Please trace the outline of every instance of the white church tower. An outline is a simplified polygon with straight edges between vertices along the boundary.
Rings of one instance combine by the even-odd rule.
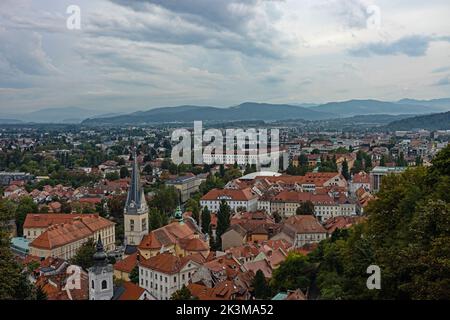
[[[93,257],[94,259],[94,266],[88,269],[89,285],[89,300],[111,300],[113,296],[113,273],[114,273],[112,264],[109,264],[107,255],[104,250],[103,244],[102,243],[100,235],[96,245],[96,252]]]

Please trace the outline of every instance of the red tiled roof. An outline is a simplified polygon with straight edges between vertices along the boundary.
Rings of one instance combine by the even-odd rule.
[[[79,199],[80,204],[81,203],[84,203],[97,204],[102,202],[102,198],[96,197],[95,198],[91,197],[89,198],[83,198]]]
[[[125,282],[121,285],[124,287],[124,291],[117,300],[138,300],[144,292],[146,290],[131,282]]]
[[[180,239],[179,244],[180,242],[180,247],[186,250],[191,252],[196,251],[204,251],[209,250],[209,246],[206,242],[201,240],[198,238],[194,238],[190,239]]]
[[[213,189],[201,198],[201,200],[208,200],[210,201],[215,200],[219,200],[223,197],[224,198],[229,198],[233,201],[248,201],[257,197],[257,196],[252,193],[250,188],[245,188],[247,189]]]
[[[194,284],[192,283],[187,286],[193,296],[197,297],[200,300],[230,300],[233,296],[233,295],[238,293],[239,291],[232,281],[227,280],[219,282],[214,288],[209,288],[203,285],[199,284]]]
[[[114,269],[122,272],[129,273],[133,270],[138,263],[137,258],[138,253],[136,252],[128,256],[124,259],[116,262],[114,265]]]
[[[318,221],[313,215],[297,215],[291,217],[286,220],[285,224],[291,227],[298,233],[326,233],[325,229]]]
[[[198,263],[202,263],[203,259],[200,255],[191,255],[181,258],[170,253],[161,253],[148,259],[140,261],[140,265],[144,267],[149,269],[158,271],[167,274],[173,274],[178,272],[187,264],[191,261]]]
[[[352,183],[369,184],[370,182],[370,175],[363,171],[359,173],[354,175],[352,179]]]
[[[177,221],[169,224],[158,229],[152,231],[147,235],[144,236],[141,242],[138,247],[143,250],[147,249],[151,250],[160,248],[163,246],[168,246],[176,244],[181,239],[191,239],[195,237],[196,230],[194,230],[191,224],[187,223],[180,223]]]
[[[314,194],[310,192],[301,192],[291,191],[285,190],[276,195],[272,197],[272,201],[283,202],[293,202],[298,203],[303,202],[310,201],[315,204],[334,204],[334,200],[329,195],[324,193],[322,194]]]
[[[104,218],[94,215],[88,215],[85,217],[79,217],[62,224],[53,225],[31,242],[30,247],[45,249],[51,249],[63,246],[70,243],[92,236],[94,232],[113,225],[114,223]]]
[[[81,216],[85,216],[96,215],[96,214],[51,214],[29,213],[26,217],[23,228],[46,228],[52,225],[65,223],[74,219]]]
[[[257,270],[261,270],[266,278],[271,278],[272,276],[272,268],[270,264],[265,258],[261,260],[249,262],[244,264],[245,268],[252,271],[256,274]]]

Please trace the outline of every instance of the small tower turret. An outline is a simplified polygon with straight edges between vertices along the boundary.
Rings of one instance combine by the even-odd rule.
[[[93,256],[94,262],[94,266],[88,269],[89,283],[89,300],[111,300],[113,296],[113,266],[109,264],[107,255],[104,250],[100,234],[96,244],[96,251]]]

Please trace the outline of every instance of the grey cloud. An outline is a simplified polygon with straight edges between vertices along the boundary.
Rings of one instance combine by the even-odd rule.
[[[368,2],[364,0],[314,0],[314,7],[320,10],[324,10],[332,15],[337,18],[344,27],[357,29],[366,28],[367,20],[370,15],[367,11],[368,6]]]
[[[446,77],[442,78],[433,84],[435,86],[445,86],[450,85],[450,76],[447,75]]]
[[[256,16],[255,7],[261,1],[257,0],[170,0],[110,0],[113,2],[125,6],[127,6],[139,11],[146,9],[148,5],[155,5],[176,13],[181,15],[186,19],[192,22],[220,29],[224,28],[230,30],[241,30],[248,22]]]
[[[444,37],[437,38],[429,36],[417,35],[410,36],[404,37],[392,42],[387,42],[369,43],[350,50],[349,53],[354,56],[361,57],[368,57],[376,55],[380,55],[384,56],[389,55],[405,55],[413,57],[425,56],[431,42],[436,41],[449,41]]]
[[[99,36],[107,35],[124,39],[154,43],[201,46],[208,49],[229,50],[239,52],[249,56],[257,56],[275,59],[283,56],[280,34],[274,29],[269,17],[258,7],[262,4],[262,0],[217,0],[213,2],[209,0],[186,0],[182,1],[170,0],[142,0],[138,1],[124,0],[109,0],[114,3],[134,10],[135,14],[128,14],[128,18],[112,21],[108,19],[93,19],[91,24],[94,28],[93,33]],[[155,11],[157,7],[165,10]]]
[[[0,30],[0,56],[4,59],[5,63],[8,63],[11,69],[16,70],[29,75],[45,75],[53,73],[57,71],[43,49],[42,49],[41,36],[34,32],[30,32],[16,31],[13,33],[6,30]]]
[[[440,73],[450,71],[450,66],[445,66],[443,67],[437,68],[432,71],[434,73]]]
[[[367,11],[367,5],[361,1],[357,0],[346,0],[344,1],[339,1],[339,8],[337,12],[338,15],[345,24],[347,26],[351,28],[366,28],[367,19],[370,17]]]
[[[279,85],[285,82],[286,81],[282,78],[277,76],[266,76],[263,81],[268,84],[271,85]]]

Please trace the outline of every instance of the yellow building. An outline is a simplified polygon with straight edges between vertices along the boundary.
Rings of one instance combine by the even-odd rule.
[[[79,248],[90,239],[96,240],[101,236],[105,249],[109,251],[115,249],[115,223],[108,220],[97,215],[82,215],[73,218],[73,219],[64,223],[52,225],[43,232],[30,243],[30,255],[37,256],[43,258],[52,257],[56,257],[67,260],[75,256]]]

